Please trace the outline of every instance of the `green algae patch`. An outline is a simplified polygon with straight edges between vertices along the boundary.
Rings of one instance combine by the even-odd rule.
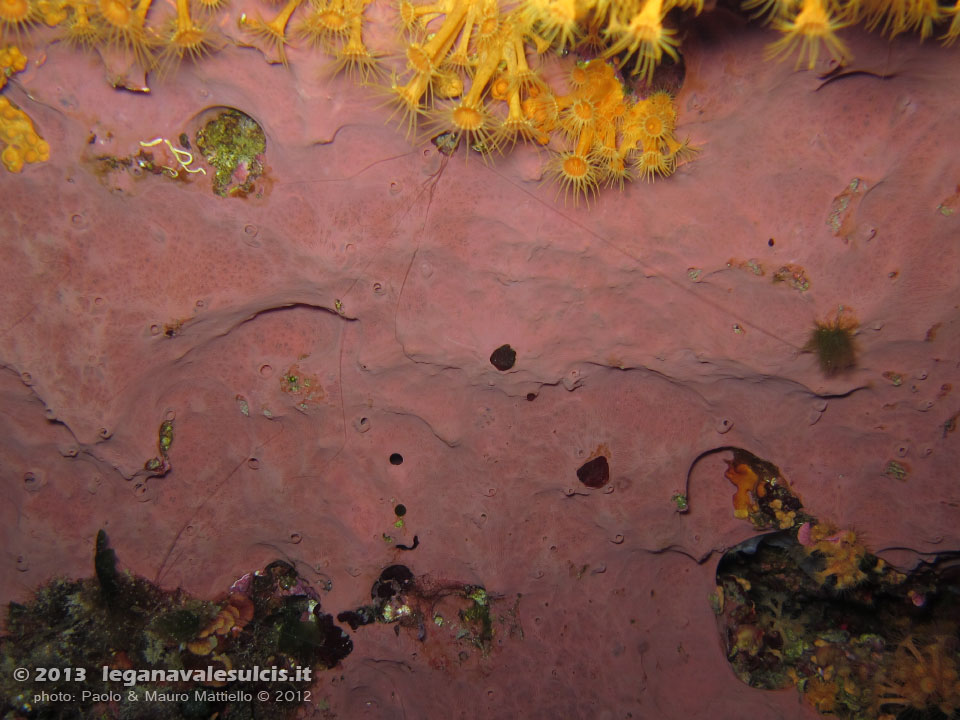
[[[247,114],[229,107],[221,111],[196,132],[196,145],[206,160],[216,171],[213,180],[213,191],[221,197],[246,197],[256,190],[256,182],[264,173],[262,158],[266,148],[266,137],[260,124]]]
[[[352,651],[352,641],[321,608],[320,593],[288,563],[278,560],[238,578],[216,602],[197,598],[179,589],[167,590],[118,566],[118,558],[104,531],[99,530],[94,548],[94,576],[79,580],[56,578],[40,586],[22,603],[11,602],[5,608],[0,638],[0,718],[94,720],[205,720],[212,718],[285,720],[303,716],[306,704],[323,704],[310,687],[316,674],[332,669]],[[204,570],[216,575],[218,567]]]

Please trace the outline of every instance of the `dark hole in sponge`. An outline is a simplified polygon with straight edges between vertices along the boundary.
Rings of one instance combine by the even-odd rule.
[[[409,588],[413,582],[414,578],[413,573],[404,565],[393,565],[384,569],[377,581],[375,581],[371,590],[371,599],[389,600]]]
[[[585,486],[593,488],[600,488],[607,484],[610,478],[609,465],[606,457],[602,455],[583,464],[577,471],[578,478]]]
[[[493,366],[500,371],[506,371],[510,369],[515,365],[516,359],[516,352],[509,344],[505,344],[494,350],[490,357],[490,361]]]

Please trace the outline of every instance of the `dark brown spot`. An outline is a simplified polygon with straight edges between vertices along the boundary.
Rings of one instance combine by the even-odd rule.
[[[610,478],[609,465],[606,457],[602,455],[583,464],[577,471],[578,478],[585,486],[593,488],[600,488],[607,484]]]
[[[493,366],[500,371],[506,371],[510,369],[515,365],[516,359],[516,352],[509,344],[505,344],[494,350],[490,357],[490,361]]]

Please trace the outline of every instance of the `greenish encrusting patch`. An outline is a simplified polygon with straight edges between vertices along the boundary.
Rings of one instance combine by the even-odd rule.
[[[231,196],[245,197],[254,191],[256,181],[264,172],[262,156],[266,149],[266,139],[262,128],[253,118],[238,110],[230,108],[222,111],[197,131],[196,140],[197,146],[209,164],[217,170],[213,182],[214,193],[224,197]]]
[[[352,641],[321,608],[320,594],[288,563],[279,560],[240,577],[216,603],[193,597],[179,589],[167,590],[118,566],[118,558],[103,529],[95,536],[94,577],[78,580],[55,578],[40,586],[23,602],[0,607],[3,623],[0,633],[0,718],[102,720],[207,720],[211,717],[282,720],[302,716],[304,703],[323,703],[311,686],[316,674],[333,668],[352,651]],[[256,668],[267,671],[238,675],[229,671]]]

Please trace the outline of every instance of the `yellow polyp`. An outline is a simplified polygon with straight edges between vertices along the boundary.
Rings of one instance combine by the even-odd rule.
[[[8,145],[0,154],[0,160],[9,172],[16,173],[21,172],[25,164],[41,162],[45,162],[49,159],[50,145],[36,133],[31,120],[23,111],[15,107],[4,97],[0,97],[0,141]]]
[[[417,43],[411,43],[406,50],[407,68],[414,72],[429,75],[436,71],[435,63],[433,59],[421,45]]]
[[[915,0],[909,9],[907,23],[910,29],[918,30],[922,41],[931,35],[933,31],[933,25],[940,22],[944,19],[945,13],[939,6],[937,0]]]
[[[449,54],[448,62],[454,65],[465,68],[470,66],[470,42],[479,9],[476,3],[470,2],[466,15],[459,30],[459,40],[455,49]],[[443,54],[446,55],[450,48],[446,49]],[[440,62],[438,57],[434,62]]]
[[[408,138],[413,136],[418,120],[423,113],[421,105],[422,99],[430,87],[430,78],[422,74],[417,74],[403,85],[397,85],[395,79],[389,91],[390,103],[395,109],[390,118],[393,118],[399,111],[402,115],[402,124],[407,124],[406,134]]]
[[[616,143],[616,128],[612,123],[604,122],[599,124],[597,132],[597,138],[599,142],[601,151],[604,156],[611,157],[618,154]]]
[[[402,101],[404,105],[416,107],[419,106],[422,98],[427,91],[429,83],[429,79],[422,75],[417,75],[402,86],[397,89],[396,94]]]
[[[538,144],[547,144],[549,137],[548,133],[553,132],[556,128],[559,117],[559,108],[556,98],[547,92],[535,98],[529,98],[522,102],[522,108],[525,116],[531,124],[535,127]]]
[[[361,13],[356,13],[350,19],[350,25],[349,38],[342,48],[337,52],[337,71],[346,70],[347,75],[355,75],[363,82],[367,82],[371,75],[381,74],[381,70],[377,64],[377,58],[366,46],[362,38],[362,27],[363,17]]]
[[[953,7],[947,11],[952,17],[951,23],[946,33],[940,37],[946,47],[954,44],[960,35],[960,0],[957,0]]]
[[[210,38],[207,28],[197,24],[192,18],[190,12],[189,0],[177,0],[176,5],[177,14],[173,26],[165,34],[164,41],[166,45],[161,55],[162,69],[164,73],[188,54],[192,60],[197,60],[209,51],[210,43]]]
[[[534,43],[535,50],[537,55],[543,55],[550,49],[551,43],[537,33],[533,32],[529,32],[526,37]]]
[[[508,104],[508,114],[494,134],[495,142],[498,147],[515,143],[518,137],[525,139],[534,139],[535,133],[533,126],[527,118],[524,112],[518,89],[514,87],[507,100]]]
[[[549,44],[555,44],[561,49],[574,45],[580,32],[578,21],[582,19],[582,7],[586,4],[573,0],[533,0],[526,3],[524,14],[526,20],[530,27],[535,27]]]
[[[520,99],[519,92],[514,88],[509,97],[508,102],[508,113],[506,121],[509,124],[523,125],[527,124],[527,120],[523,113],[522,106]]]
[[[222,10],[227,4],[227,0],[197,0],[197,6],[201,13],[212,14]]]
[[[672,6],[684,10],[693,9],[696,15],[698,15],[702,13],[704,9],[704,0],[675,0]]]
[[[592,197],[596,195],[600,177],[598,170],[589,157],[572,152],[566,152],[554,156],[547,165],[544,171],[545,179],[552,180],[559,185],[556,195],[557,199],[563,193],[565,203],[568,196],[572,193],[575,206],[579,205],[581,196],[588,205]]]
[[[613,187],[615,184],[621,192],[626,184],[631,178],[630,172],[623,157],[617,154],[606,161],[602,168],[602,182],[608,187]]]
[[[479,152],[486,158],[495,150],[499,149],[498,143],[507,138],[504,134],[494,128],[493,117],[485,106],[484,97],[493,78],[500,71],[502,57],[499,33],[495,39],[491,39],[478,49],[478,57],[470,88],[458,103],[452,106],[437,109],[431,113],[431,125],[435,131],[450,131],[460,134],[467,146]]]
[[[36,22],[37,13],[33,5],[27,0],[0,0],[0,38],[12,36],[18,37],[21,31]]]
[[[446,12],[447,3],[441,2],[425,5],[415,5],[409,0],[402,0],[399,5],[399,23],[401,28],[408,32],[414,31],[418,25],[423,26],[432,19]]]
[[[675,48],[680,44],[675,38],[676,30],[663,27],[663,0],[646,0],[642,10],[631,18],[627,25],[612,19],[609,27],[611,34],[620,34],[619,39],[606,49],[605,57],[611,57],[625,51],[627,56],[638,54],[634,72],[649,82],[652,78],[655,68],[661,62],[664,52],[676,62],[679,58]]]
[[[475,30],[472,34],[475,40],[477,48],[481,52],[492,46],[496,46],[500,44],[500,33],[501,25],[498,11],[494,5],[493,10],[484,8],[484,12],[475,24]]]
[[[516,58],[516,66],[515,73],[518,83],[525,88],[529,90],[535,87],[542,87],[543,82],[530,67],[527,60],[525,52],[525,46],[522,35],[518,32],[514,32],[509,42],[513,45],[513,53]]]
[[[492,99],[499,101],[506,101],[509,97],[512,84],[508,76],[501,74],[491,83],[490,90],[490,95]]]
[[[592,148],[595,136],[595,127],[589,126],[582,131],[578,139],[576,147],[575,154],[581,156],[586,156]]]
[[[461,31],[472,4],[466,0],[457,0],[450,12],[447,13],[439,30],[423,46],[424,51],[432,60],[435,65],[439,63],[449,50],[457,34]]]
[[[288,43],[286,35],[286,29],[292,15],[302,2],[302,0],[288,0],[284,7],[273,20],[266,22],[259,18],[252,19],[242,15],[240,19],[242,29],[254,35],[262,38],[276,50],[281,63],[287,65],[285,47]]]
[[[289,0],[284,8],[267,26],[275,35],[284,38],[286,31],[286,27],[293,13],[297,9],[303,0]]]
[[[342,9],[335,7],[326,7],[313,10],[307,18],[296,31],[298,35],[309,39],[314,43],[324,47],[349,39],[350,27],[349,19]]]
[[[189,0],[176,0],[176,23],[178,32],[182,32],[187,30],[193,25],[190,13],[189,4]]]
[[[124,0],[100,0],[99,5],[100,16],[111,26],[122,29],[131,26],[135,17],[134,12],[129,3]]]
[[[834,60],[841,64],[851,57],[843,42],[837,38],[835,31],[845,26],[845,23],[834,20],[830,15],[827,8],[822,0],[803,0],[802,8],[793,21],[780,19],[775,22],[775,28],[785,36],[769,46],[767,52],[768,59],[791,54],[799,41],[800,49],[796,65],[799,70],[804,64],[804,59],[807,58],[807,69],[813,70],[819,56],[820,45],[824,45]]]
[[[503,44],[501,59],[506,65],[506,69],[498,67],[499,72],[490,85],[490,96],[495,100],[508,101],[515,92],[518,86],[517,77],[517,62],[516,47],[511,41]],[[508,36],[512,33],[512,26],[504,24],[504,34]]]
[[[499,66],[500,58],[499,47],[491,47],[481,54],[478,67],[474,75],[470,89],[464,99],[464,105],[475,106],[480,104],[487,85]]]
[[[36,4],[37,9],[44,23],[49,27],[55,27],[66,19],[68,14],[66,3],[49,0],[39,0]]]
[[[432,83],[433,84],[432,91],[435,97],[441,99],[450,99],[458,97],[462,95],[464,90],[463,80],[454,72],[443,72],[441,71],[434,76]]]
[[[71,43],[81,45],[91,45],[101,40],[107,45],[132,53],[141,66],[146,67],[151,65],[151,51],[154,41],[152,37],[148,38],[145,28],[146,16],[151,4],[151,0],[140,0],[135,8],[129,0],[100,0],[95,5],[103,22],[99,23],[100,28],[91,28],[86,14],[87,9],[82,2],[73,2],[73,20],[67,31],[67,38]]]
[[[141,30],[145,25],[146,17],[152,4],[152,0],[139,0],[134,12],[135,16],[136,26]]]

